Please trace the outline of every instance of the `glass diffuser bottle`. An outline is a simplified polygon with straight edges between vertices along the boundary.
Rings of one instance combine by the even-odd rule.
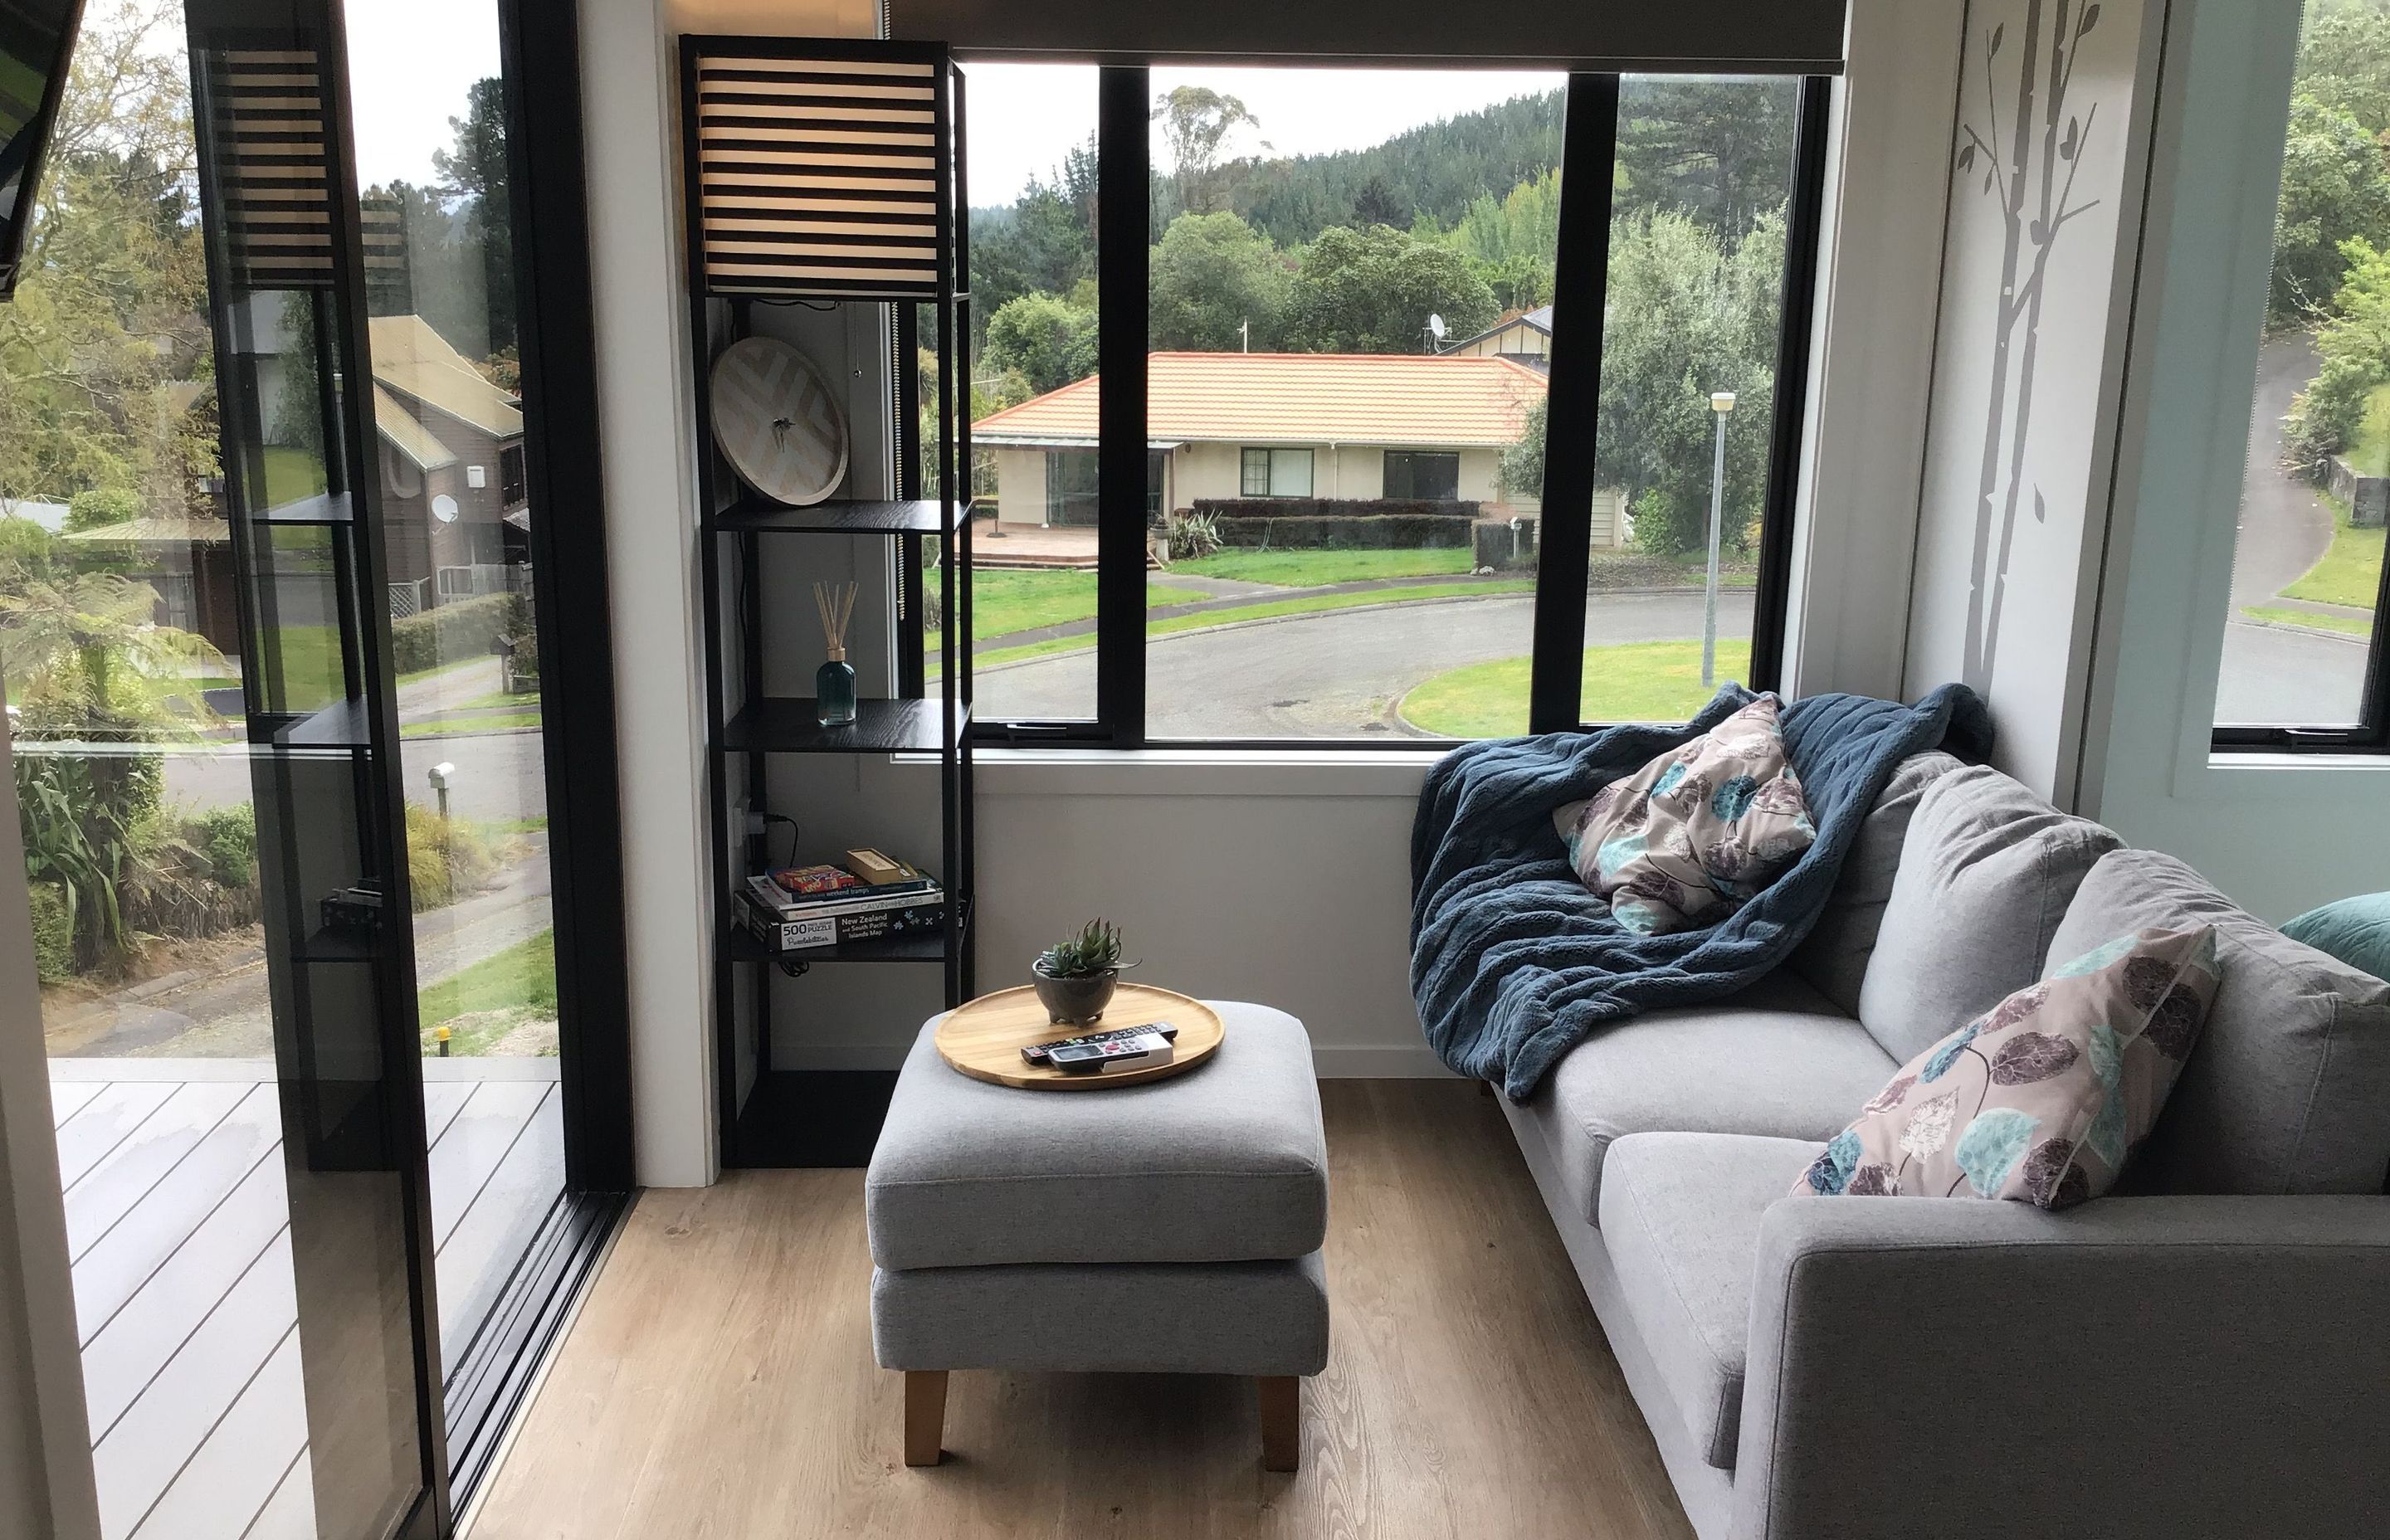
[[[854,669],[846,660],[844,639],[856,597],[857,586],[851,582],[835,590],[829,584],[814,584],[815,597],[825,633],[828,659],[817,671],[816,682],[816,714],[819,725],[826,727],[853,725],[857,715]]]

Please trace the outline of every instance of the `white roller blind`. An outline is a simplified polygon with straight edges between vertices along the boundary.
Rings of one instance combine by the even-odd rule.
[[[891,37],[947,43],[956,48],[1129,62],[1197,57],[1259,60],[1291,58],[1392,63],[1441,59],[1523,62],[1626,72],[1831,73],[1842,70],[1845,0],[1526,0],[1471,5],[1446,0],[889,0]]]

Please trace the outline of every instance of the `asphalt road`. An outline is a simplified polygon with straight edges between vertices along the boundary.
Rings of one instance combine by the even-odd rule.
[[[513,820],[546,815],[542,736],[538,732],[515,730],[444,737],[403,738],[401,751],[405,797],[426,806],[436,806],[436,793],[428,786],[427,771],[443,761],[457,766],[451,777],[451,813],[474,818]],[[194,811],[251,802],[253,790],[245,748],[236,743],[223,746],[184,746],[168,750],[165,780],[168,799]]]
[[[1416,737],[1393,711],[1404,693],[1428,677],[1459,666],[1531,653],[1533,597],[1511,595],[1433,600],[1332,611],[1161,636],[1148,642],[1149,732],[1154,738]],[[1088,713],[1094,699],[1095,656],[1089,651],[982,671],[976,678],[977,712],[987,716],[1065,716]],[[1591,595],[1586,645],[1700,638],[1703,605],[1699,593]],[[1742,589],[1720,597],[1720,635],[1748,635],[1754,595]]]

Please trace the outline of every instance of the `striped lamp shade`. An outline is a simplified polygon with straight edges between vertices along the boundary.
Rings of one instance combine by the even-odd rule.
[[[894,49],[879,58],[764,39],[687,38],[684,76],[697,198],[699,276],[707,294],[795,295],[890,300],[935,299],[947,242],[951,145],[946,70],[941,50]]]
[[[329,287],[333,280],[335,231],[324,80],[315,51],[305,48],[225,48],[207,50],[201,75],[206,99],[201,111],[214,163],[212,180],[220,191],[222,233],[234,283],[250,289],[305,289]]]

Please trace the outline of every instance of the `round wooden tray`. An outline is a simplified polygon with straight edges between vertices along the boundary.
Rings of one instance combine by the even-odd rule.
[[[965,1075],[999,1084],[1038,1090],[1076,1090],[1115,1087],[1163,1079],[1193,1068],[1213,1055],[1225,1038],[1225,1023],[1210,1007],[1188,996],[1149,985],[1122,982],[1099,1020],[1083,1029],[1053,1025],[1032,986],[1022,986],[981,996],[951,1012],[938,1028],[934,1042],[944,1061]],[[1075,1073],[1032,1065],[1021,1057],[1021,1048],[1072,1036],[1166,1020],[1178,1028],[1170,1062],[1140,1069]]]

